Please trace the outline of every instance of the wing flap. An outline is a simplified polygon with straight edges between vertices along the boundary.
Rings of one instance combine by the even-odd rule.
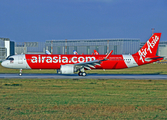
[[[97,68],[95,67],[96,65],[101,66],[100,63],[101,65],[102,61],[107,61],[109,56],[112,54],[113,50],[111,51],[110,52],[110,53],[106,55],[106,57],[104,59],[100,60],[96,60],[85,62],[73,64],[77,70],[83,69],[84,68],[90,70],[92,69],[90,68]]]
[[[83,67],[89,70],[91,70],[91,68],[86,66]]]

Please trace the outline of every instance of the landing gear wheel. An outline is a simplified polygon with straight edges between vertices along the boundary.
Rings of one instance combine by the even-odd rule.
[[[85,71],[84,73],[83,71],[82,76],[86,76],[87,75]]]
[[[86,72],[79,72],[78,75],[81,76],[86,76],[87,75]]]
[[[82,74],[82,72],[79,72],[78,75],[81,76]]]

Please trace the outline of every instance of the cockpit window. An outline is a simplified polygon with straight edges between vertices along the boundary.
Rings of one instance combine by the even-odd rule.
[[[9,57],[5,59],[8,60],[12,60],[13,62],[14,58],[10,57]]]
[[[9,60],[14,60],[14,58],[9,58]]]

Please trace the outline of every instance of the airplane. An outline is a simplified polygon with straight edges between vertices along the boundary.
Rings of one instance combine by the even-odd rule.
[[[46,54],[48,55],[52,54],[47,50],[46,49]]]
[[[97,55],[99,55],[99,53],[95,50],[94,49],[94,54]]]
[[[76,50],[73,50],[73,54],[76,55],[78,54]]]
[[[99,54],[95,49],[93,54],[92,52],[92,55],[99,55]],[[73,54],[76,55],[78,54],[76,50],[73,50]]]
[[[157,50],[161,35],[161,33],[154,33],[151,37],[137,53],[130,55],[111,55],[113,51],[112,49],[109,54],[105,55],[90,55],[86,54],[82,55],[64,54],[53,54],[49,55],[43,54],[34,54],[14,55],[9,57],[4,61],[1,64],[3,67],[16,69],[20,69],[20,74],[18,75],[22,75],[22,69],[57,69],[57,72],[61,74],[73,74],[77,72],[79,76],[85,76],[87,75],[85,71],[85,70],[98,69],[119,69],[135,67],[155,62],[163,59],[163,57],[159,56],[156,55]]]

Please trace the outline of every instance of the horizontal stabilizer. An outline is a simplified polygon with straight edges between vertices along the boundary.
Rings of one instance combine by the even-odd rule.
[[[155,57],[153,57],[145,58],[146,61],[156,60],[159,59],[163,59],[165,57],[157,56]]]
[[[165,58],[163,57],[159,57],[161,56],[157,57],[152,57],[149,59],[155,59],[153,60],[157,59]]]

